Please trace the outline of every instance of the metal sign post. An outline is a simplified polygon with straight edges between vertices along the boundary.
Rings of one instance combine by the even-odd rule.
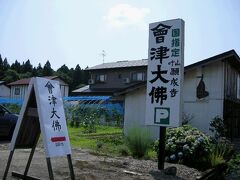
[[[67,156],[69,169],[70,171],[71,180],[75,180],[75,177],[71,157],[71,153],[69,140],[66,126],[66,122],[63,110],[63,106],[62,101],[60,95],[60,88],[58,82],[42,78],[32,78],[28,88],[28,92],[25,98],[16,127],[15,128],[10,148],[11,149],[8,160],[6,168],[4,173],[3,180],[6,180],[7,176],[15,149],[31,149],[31,150],[24,173],[12,172],[12,176],[22,179],[26,179],[39,180],[39,178],[33,177],[27,175],[35,150],[37,143],[39,139],[40,134],[42,132],[45,149],[46,159],[49,175],[50,180],[53,180],[54,178],[51,162],[50,158],[58,156]],[[47,109],[46,108],[47,104],[55,106]],[[50,111],[49,119],[46,115],[48,115],[47,112],[52,108]],[[55,88],[54,90],[49,91],[48,87]],[[51,117],[55,115],[57,119],[52,120]],[[49,129],[49,124],[45,123],[51,121],[50,128]],[[44,92],[44,87],[48,89]],[[46,94],[47,91],[51,94]],[[44,100],[44,93],[46,98]],[[47,130],[44,128],[48,128]],[[51,132],[51,128],[53,128]]]

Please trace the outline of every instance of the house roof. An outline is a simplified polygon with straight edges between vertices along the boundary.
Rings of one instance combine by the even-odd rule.
[[[184,70],[186,71],[197,67],[197,66],[201,66],[216,62],[217,61],[229,58],[230,57],[235,57],[234,60],[230,60],[233,61],[239,66],[240,66],[240,59],[235,50],[231,50],[217,55],[192,64],[191,65],[185,66]],[[148,62],[148,59],[142,59],[142,60],[124,61],[120,61],[108,63],[105,63],[94,66],[87,69],[85,70],[93,70],[106,69],[119,68],[132,67],[143,66],[147,66]]]
[[[224,60],[229,60],[230,63],[234,64],[236,69],[240,70],[240,59],[238,55],[235,51],[236,50],[229,50],[231,51],[227,51],[223,53],[211,57],[198,62],[192,64],[184,67],[184,71],[187,71],[191,69],[195,68],[199,66],[202,66],[214,63],[221,60],[221,61]],[[231,57],[235,57],[232,59],[227,59]]]
[[[26,79],[21,79],[14,82],[8,84],[9,86],[18,85],[28,85],[30,82],[31,78],[24,78]],[[52,80],[58,78],[58,76],[46,76],[43,78],[46,78]]]
[[[94,66],[87,69],[85,70],[91,70],[106,69],[119,68],[134,67],[143,66],[147,66],[148,60],[149,59],[143,59],[141,60],[135,60],[127,61],[129,60],[123,61],[119,61],[115,62],[105,63]]]
[[[223,60],[227,61],[231,64],[240,72],[240,59],[238,55],[235,51],[236,50],[231,50],[223,53],[209,58],[198,62],[184,67],[184,71],[186,72],[187,71],[195,68],[201,66],[207,65],[213,63],[214,63],[221,60],[222,62]],[[146,86],[146,82],[141,82],[143,83],[136,84],[132,86],[130,86],[114,93],[114,95],[118,96],[121,95],[134,91],[138,89]],[[233,57],[235,58],[232,58]]]

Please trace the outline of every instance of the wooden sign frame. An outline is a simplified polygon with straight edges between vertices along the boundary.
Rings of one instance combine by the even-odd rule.
[[[3,180],[6,180],[7,176],[15,149],[31,149],[31,150],[26,166],[25,170],[23,174],[16,172],[12,172],[12,176],[15,177],[22,179],[36,180],[40,179],[35,177],[29,176],[27,175],[29,170],[34,153],[41,133],[40,122],[37,108],[38,108],[36,96],[34,88],[34,82],[35,78],[32,78],[29,84],[28,91],[21,109],[17,124],[16,125],[11,143],[10,148],[10,153],[8,159],[6,168],[3,176]],[[69,167],[70,172],[71,180],[75,180],[75,177],[72,163],[71,154],[67,154],[68,165]],[[49,174],[49,178],[50,180],[54,180],[54,177],[50,157],[46,157],[46,160]]]

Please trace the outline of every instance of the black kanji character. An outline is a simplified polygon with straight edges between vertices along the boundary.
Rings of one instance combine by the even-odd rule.
[[[49,102],[50,106],[52,103],[54,106],[58,103],[56,102],[57,98],[56,97],[52,95],[52,97],[50,96],[48,96],[48,100],[51,102]]]
[[[169,26],[165,25],[161,23],[159,24],[155,27],[151,29],[153,32],[153,34],[156,38],[156,43],[160,43],[164,42],[164,36],[167,35],[168,31],[169,28],[170,30],[171,26]]]
[[[174,75],[172,76],[176,75],[179,75],[179,68],[171,68],[170,75]]]
[[[175,97],[178,91],[176,91],[178,90],[174,88],[170,90],[171,96],[171,97]]]
[[[51,110],[52,116],[49,118],[53,118],[54,116],[54,115],[59,119],[60,118],[56,113],[57,111],[53,108],[52,112]]]
[[[152,103],[154,102],[154,98],[156,103],[159,103],[159,99],[160,101],[160,105],[162,105],[164,100],[167,100],[167,88],[162,86],[160,87],[158,86],[157,88],[153,87],[152,88],[151,93],[150,91],[149,96],[151,96],[151,103]]]
[[[45,86],[46,87],[47,87],[50,94],[52,94],[52,90],[54,87],[51,83],[49,80]]]
[[[167,57],[167,53],[169,50],[169,48],[161,46],[158,48],[151,48],[150,56],[151,55],[152,55],[151,58],[151,60],[155,59],[155,60],[159,59],[160,60],[160,64],[162,64],[162,59],[165,59],[169,57],[168,55]]]
[[[152,71],[153,76],[155,73],[156,75],[156,77],[148,82],[154,83],[152,82],[154,82],[158,79],[159,79],[164,83],[168,83],[169,81],[170,80],[166,80],[166,79],[162,77],[162,74],[167,74],[167,70],[161,70],[161,65],[157,65],[157,71]]]
[[[178,78],[173,78],[171,81],[171,86],[172,84],[175,88],[175,86],[179,86],[178,83]]]
[[[60,131],[61,130],[61,126],[58,120],[54,120],[52,124],[52,129],[53,127],[55,132],[57,130]]]

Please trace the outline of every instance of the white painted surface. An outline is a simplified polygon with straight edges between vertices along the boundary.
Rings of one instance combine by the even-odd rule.
[[[209,125],[212,120],[215,116],[219,116],[223,117],[223,110],[224,88],[224,81],[223,62],[218,62],[199,69],[195,69],[187,71],[184,76],[183,101],[184,99],[184,113],[194,117],[190,120],[190,124],[202,131],[208,134],[212,134],[209,130]],[[125,99],[125,104],[124,127],[125,134],[130,126],[134,125],[139,125],[144,126],[145,110],[144,112],[146,96],[145,98],[146,87],[144,87],[139,90],[126,94]],[[203,72],[204,76],[203,81],[204,81],[206,89],[209,92],[209,96],[201,100],[197,99],[196,94],[196,89],[198,84],[201,79],[196,77],[202,74]],[[157,138],[159,132],[158,128],[150,128],[152,133],[152,137]]]
[[[10,97],[10,87],[9,89],[6,85],[2,84],[0,86],[0,97],[8,97],[6,98]]]
[[[125,100],[125,104],[124,123],[124,133],[127,134],[128,130],[132,127],[139,126],[143,128],[145,128],[149,130],[152,138],[154,139],[158,139],[159,135],[159,127],[155,126],[147,126],[145,125],[145,121],[146,101],[146,88],[142,88],[139,90],[137,90],[133,92],[126,95]]]

